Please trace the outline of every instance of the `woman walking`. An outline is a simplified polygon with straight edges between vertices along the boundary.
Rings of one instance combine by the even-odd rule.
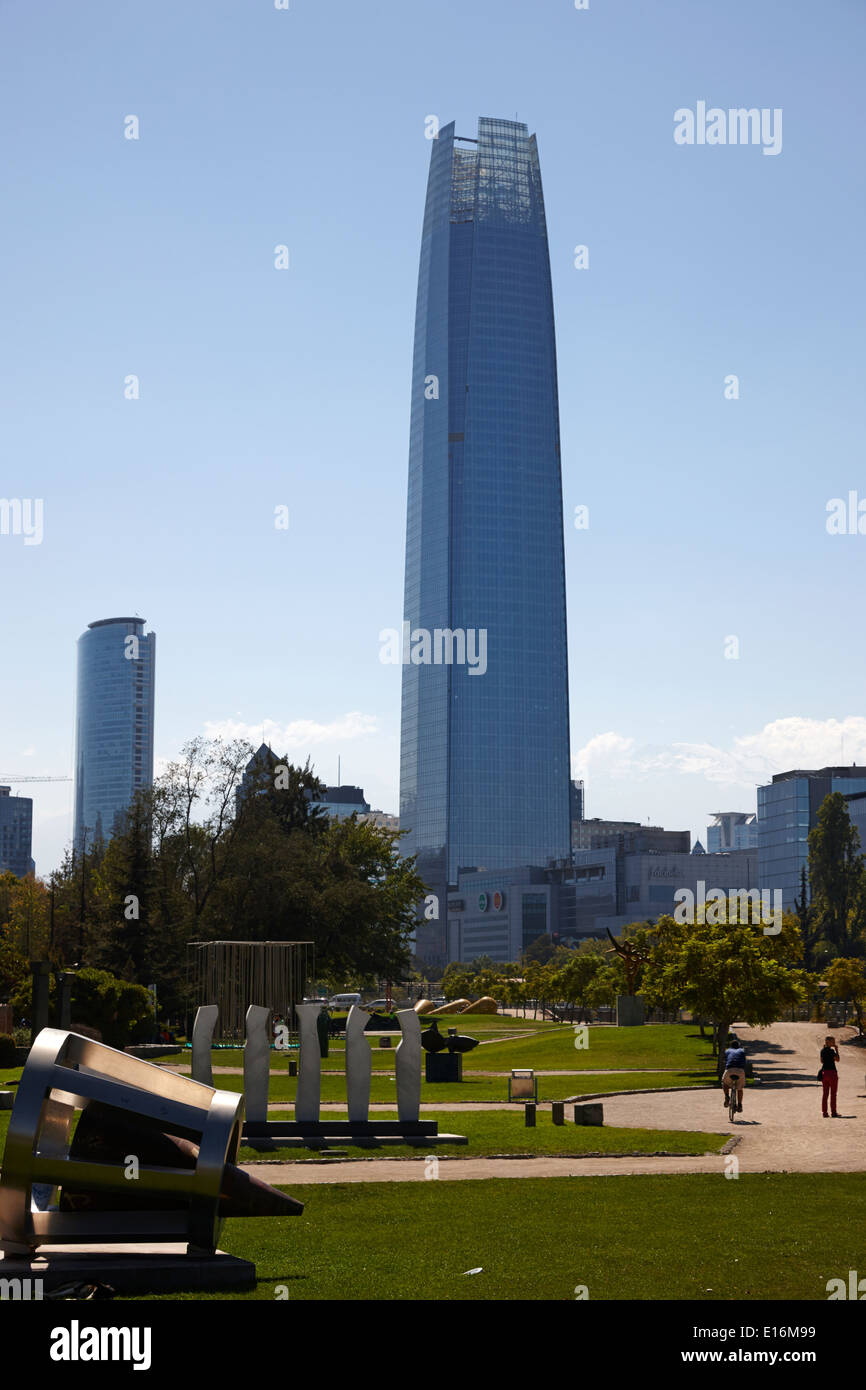
[[[820,1054],[821,1068],[819,1075],[822,1083],[822,1113],[824,1117],[828,1117],[828,1095],[831,1103],[831,1117],[838,1117],[837,1102],[838,1073],[836,1064],[839,1059],[839,1053],[835,1038],[831,1035],[827,1035]]]

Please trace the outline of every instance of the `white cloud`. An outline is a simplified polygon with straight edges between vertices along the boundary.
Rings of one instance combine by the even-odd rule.
[[[283,724],[267,719],[250,724],[236,718],[206,722],[204,732],[208,738],[245,739],[257,747],[264,741],[280,753],[304,749],[314,745],[337,741],[343,742],[376,733],[380,730],[377,717],[354,711],[327,723],[303,719]]]
[[[796,768],[816,768],[853,762],[866,763],[866,718],[859,716],[822,720],[793,716],[768,723],[758,732],[736,737],[728,749],[707,743],[674,742],[668,745],[636,747],[634,739],[612,731],[596,735],[578,752],[574,760],[575,776],[643,780],[660,772],[701,775],[708,781],[751,788],[757,783],[769,781],[773,774]]]

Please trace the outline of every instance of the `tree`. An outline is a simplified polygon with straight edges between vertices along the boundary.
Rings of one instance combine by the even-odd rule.
[[[858,830],[852,825],[844,796],[839,791],[827,795],[819,809],[816,826],[808,833],[809,869],[815,925],[820,936],[831,945],[835,955],[861,956],[866,949],[863,934],[866,923],[866,875]]]
[[[543,965],[549,962],[555,953],[556,947],[550,935],[543,934],[530,943],[525,949],[523,955],[524,962],[533,961]]]
[[[441,982],[442,993],[448,1001],[468,997],[475,990],[475,972],[470,966],[457,962],[450,962],[444,971]]]
[[[804,951],[804,960],[806,968],[811,969],[815,966],[814,954],[822,933],[816,923],[816,913],[809,901],[807,883],[807,869],[803,864],[800,875],[800,892],[795,901],[795,911]]]
[[[0,1002],[10,1002],[30,976],[28,961],[12,944],[8,927],[0,925]]]
[[[843,1000],[845,1004],[845,1022],[847,1025],[848,1007],[849,1003],[853,1004],[858,1027],[858,1035],[861,1039],[864,1035],[863,1007],[866,1000],[866,969],[862,958],[850,958],[838,957],[831,962],[828,969],[823,973],[827,988],[827,997]]]
[[[570,1006],[570,1017],[573,1022],[575,1007],[579,1004],[582,1014],[588,1006],[588,993],[597,976],[604,971],[603,961],[597,954],[579,954],[575,952],[570,960],[559,967],[554,974],[553,987],[559,997]]]
[[[663,1008],[688,1007],[694,1013],[713,1021],[718,1074],[723,1070],[725,1047],[732,1022],[741,1019],[751,1025],[766,1025],[775,1020],[781,1008],[801,1001],[807,995],[801,971],[791,968],[790,956],[798,947],[795,942],[764,935],[761,927],[753,922],[679,923],[666,914],[656,922],[656,940],[645,968],[642,990],[649,1002]]]

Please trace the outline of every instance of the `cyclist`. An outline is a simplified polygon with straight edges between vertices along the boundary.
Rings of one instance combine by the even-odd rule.
[[[737,1096],[736,1111],[742,1112],[742,1103],[746,1073],[746,1063],[745,1050],[737,1038],[731,1035],[728,1040],[728,1046],[725,1053],[725,1068],[722,1078],[722,1083],[724,1090],[724,1105],[728,1106],[731,1087],[736,1086]]]

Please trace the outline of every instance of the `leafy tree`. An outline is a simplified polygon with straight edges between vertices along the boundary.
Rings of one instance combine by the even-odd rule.
[[[474,992],[476,976],[473,968],[458,962],[450,962],[444,971],[441,982],[441,990],[447,1001],[462,998],[467,998]]]
[[[741,1019],[753,1026],[773,1023],[782,1007],[799,1002],[807,995],[801,972],[792,968],[784,956],[794,949],[793,943],[780,944],[778,938],[764,935],[762,928],[751,922],[679,923],[666,914],[656,922],[656,940],[645,968],[642,991],[650,1003],[663,1008],[688,1007],[693,1013],[713,1020],[718,1074],[723,1070],[725,1047],[732,1022]]]
[[[148,990],[141,985],[116,978],[107,972],[84,967],[75,974],[72,989],[72,1019],[99,1030],[105,1042],[114,1047],[123,1048],[130,1040],[137,1029],[148,1029],[152,1018],[152,1003]]]
[[[799,894],[795,900],[795,911],[804,951],[804,961],[806,968],[813,969],[815,962],[815,952],[821,936],[820,929],[816,923],[816,913],[809,901],[806,865],[801,867]]]
[[[549,934],[543,934],[530,943],[524,950],[524,961],[534,961],[543,965],[548,963],[556,952],[556,946]]]
[[[831,945],[835,955],[861,956],[866,950],[863,934],[866,923],[866,875],[858,831],[851,822],[844,796],[835,791],[825,798],[819,810],[816,824],[809,834],[809,869],[815,925],[819,934]]]
[[[400,833],[357,820],[329,821],[314,804],[324,788],[308,766],[297,768],[272,753],[244,776],[254,751],[247,743],[197,739],[191,742],[145,794],[141,792],[106,848],[96,845],[84,856],[68,856],[51,883],[55,893],[55,964],[78,964],[81,937],[86,965],[144,984],[156,983],[163,1006],[171,1013],[185,1001],[185,953],[189,941],[213,939],[312,941],[319,975],[338,984],[403,979],[410,963],[409,942],[415,923],[415,904],[425,891],[413,860],[399,854]]]
[[[866,1000],[866,969],[862,958],[850,958],[838,957],[832,961],[823,976],[827,986],[827,997],[843,1000],[845,1004],[845,1021],[847,1025],[848,1005],[853,1004],[858,1027],[858,1036],[862,1038],[864,1034],[863,1007]]]
[[[553,980],[553,987],[558,996],[570,1006],[570,1015],[573,1022],[575,1006],[580,1006],[582,1014],[589,1006],[589,992],[594,981],[605,969],[601,956],[594,954],[580,954],[574,952],[571,959],[556,970]]]
[[[12,944],[8,926],[0,926],[0,1002],[11,1002],[23,985],[30,977],[28,961]]]

